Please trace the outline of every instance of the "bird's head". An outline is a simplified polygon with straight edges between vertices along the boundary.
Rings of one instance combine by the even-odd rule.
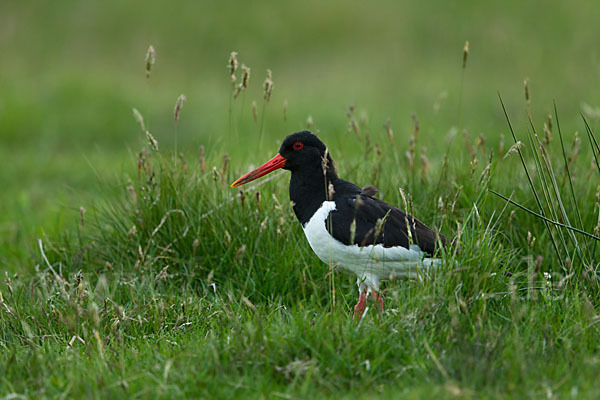
[[[323,168],[324,165],[328,172],[335,174],[332,160],[324,143],[315,135],[309,131],[302,131],[288,135],[281,144],[278,154],[269,161],[235,181],[230,187],[240,186],[267,174],[277,169],[281,168],[289,170],[293,172],[301,170],[305,168]]]

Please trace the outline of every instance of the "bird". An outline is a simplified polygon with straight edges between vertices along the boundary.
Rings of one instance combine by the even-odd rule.
[[[441,248],[447,245],[448,239],[404,211],[376,198],[378,190],[372,186],[360,187],[339,177],[332,158],[327,147],[316,135],[308,130],[289,134],[283,141],[276,156],[262,165],[244,175],[231,184],[231,188],[243,185],[280,168],[291,172],[289,194],[295,215],[300,223],[310,246],[319,259],[325,263],[357,276],[359,299],[354,307],[353,318],[361,319],[365,311],[369,294],[377,304],[383,313],[383,297],[380,290],[380,280],[419,276],[420,272],[432,270],[440,266],[442,259],[436,256]]]

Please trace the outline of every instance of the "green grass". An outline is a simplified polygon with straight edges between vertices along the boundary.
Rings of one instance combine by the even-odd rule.
[[[599,104],[595,20],[600,9],[587,5],[534,7],[510,1],[501,6],[447,3],[418,7],[389,3],[376,6],[354,1],[343,9],[323,4],[231,6],[185,2],[167,12],[151,2],[100,7],[67,2],[42,4],[33,11],[8,2],[0,7],[0,44],[7,62],[0,64],[0,264],[6,266],[0,284],[0,398],[81,397],[424,398],[598,398],[599,348],[598,241],[545,222],[496,196],[490,189],[549,219],[598,236],[600,175],[594,141],[600,139],[593,113],[587,113],[591,136],[579,114],[580,103]],[[370,309],[359,324],[350,315],[358,296],[353,277],[330,269],[312,253],[288,202],[286,174],[245,187],[243,196],[228,183],[274,155],[283,136],[306,127],[309,114],[337,164],[341,176],[360,185],[376,184],[384,201],[403,206],[399,187],[409,194],[413,214],[456,240],[444,256],[444,267],[433,276],[384,284],[386,314]],[[249,89],[233,102],[225,63],[232,49],[253,69]],[[161,151],[151,151],[131,112],[138,108]],[[159,54],[150,79],[145,78],[142,56],[151,42]],[[275,85],[271,101],[265,106],[261,86],[266,68],[273,68]],[[504,157],[514,141],[496,93],[500,89],[521,152]],[[177,129],[172,121],[174,101],[182,91],[187,97]],[[472,46],[463,80],[461,48],[467,38]],[[346,113],[351,104],[361,140],[357,140]],[[532,102],[525,102],[522,82],[528,76]],[[390,117],[394,143],[383,126]],[[258,122],[252,119],[252,100],[257,102]],[[175,128],[181,156],[173,154]],[[283,101],[288,100],[287,119],[283,118]],[[420,127],[415,137],[413,111]],[[199,146],[205,150],[203,170]]]
[[[37,395],[166,397],[181,396],[257,396],[278,393],[285,397],[386,395],[475,397],[565,395],[594,396],[598,333],[593,303],[598,301],[597,275],[582,263],[572,263],[569,278],[561,279],[560,264],[548,242],[544,226],[536,218],[521,212],[512,217],[501,201],[487,192],[488,185],[532,202],[516,156],[491,163],[489,179],[484,171],[489,156],[480,145],[472,145],[471,168],[462,154],[465,143],[458,137],[450,148],[448,167],[436,162],[428,173],[419,162],[412,173],[396,145],[387,145],[380,156],[373,150],[354,166],[337,156],[342,175],[358,182],[379,182],[385,199],[400,205],[401,199],[394,186],[409,189],[415,213],[454,237],[460,224],[460,237],[445,257],[445,267],[434,277],[385,285],[387,314],[369,313],[358,325],[349,317],[357,294],[353,277],[334,272],[334,285],[330,285],[327,268],[310,251],[286,200],[286,177],[280,177],[245,191],[243,202],[228,185],[241,170],[221,170],[221,156],[207,154],[205,173],[196,159],[183,162],[145,148],[143,167],[123,183],[121,193],[111,202],[100,202],[94,217],[42,242],[44,251],[34,255],[36,273],[7,277],[3,289],[1,335],[4,392]],[[588,170],[589,152],[580,167],[571,166],[580,201],[595,201]],[[581,207],[584,226],[595,224],[598,211]],[[332,155],[350,153],[355,144],[331,146]],[[542,267],[534,271],[533,257],[544,256]],[[388,137],[383,131],[372,139],[384,144]],[[528,248],[527,231],[538,240]],[[397,158],[404,172],[393,171]]]

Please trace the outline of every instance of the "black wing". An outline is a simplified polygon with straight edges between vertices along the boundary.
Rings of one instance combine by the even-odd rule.
[[[446,242],[445,237],[437,233],[415,218],[401,210],[383,201],[367,195],[354,185],[348,186],[345,181],[343,185],[336,185],[336,192],[333,199],[336,204],[336,209],[330,215],[327,222],[327,228],[333,237],[345,244],[357,244],[361,246],[376,244],[382,244],[386,247],[399,246],[409,248],[410,241],[408,232],[407,223],[410,229],[413,244],[417,244],[424,252],[432,254],[439,248],[438,239],[444,246]],[[352,235],[352,223],[355,219],[354,235]]]

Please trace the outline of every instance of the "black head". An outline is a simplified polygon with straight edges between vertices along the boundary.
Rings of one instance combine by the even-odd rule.
[[[284,140],[277,155],[269,161],[235,181],[231,186],[234,187],[242,185],[258,178],[277,169],[282,168],[305,175],[313,175],[317,171],[323,171],[323,160],[327,158],[326,169],[326,173],[329,178],[337,177],[333,163],[325,145],[312,132],[306,131],[301,131],[287,136]]]
[[[331,163],[331,159],[327,151],[325,144],[315,135],[309,131],[302,131],[288,135],[282,143],[279,150],[279,154],[286,159],[285,166],[282,168],[293,171],[304,168],[312,168],[317,167],[322,168],[323,158],[327,155],[328,159]]]

